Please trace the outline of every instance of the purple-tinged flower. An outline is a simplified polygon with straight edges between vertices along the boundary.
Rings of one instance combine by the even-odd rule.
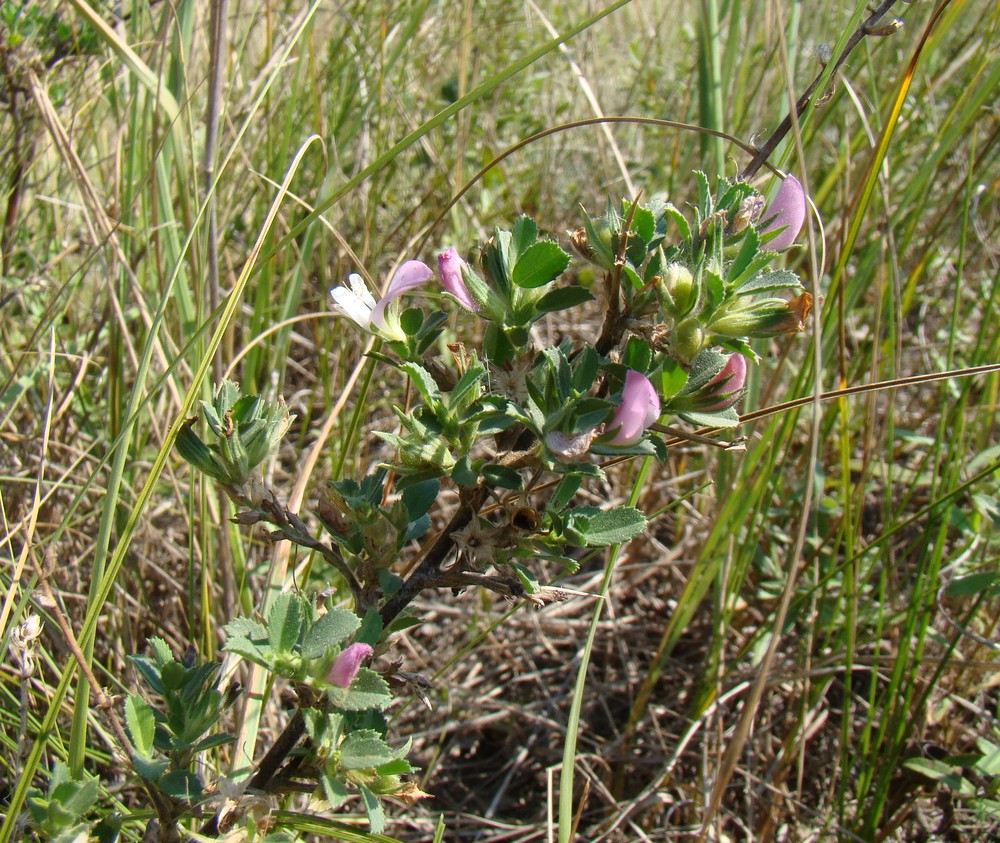
[[[467,264],[459,255],[456,249],[452,247],[438,255],[438,265],[442,286],[446,292],[450,294],[466,309],[474,312],[480,309],[478,303],[473,300],[463,279],[463,269]]]
[[[360,275],[353,273],[349,275],[349,286],[337,286],[330,291],[335,308],[367,331],[377,330],[395,333],[386,323],[386,310],[395,300],[408,291],[423,284],[433,276],[433,272],[426,264],[412,259],[403,263],[392,277],[385,295],[376,302]]]
[[[703,412],[717,412],[727,409],[737,403],[741,397],[746,382],[747,372],[747,362],[745,357],[738,353],[732,353],[719,373],[703,388],[702,396],[706,399],[718,398],[718,400],[699,409]]]
[[[805,220],[807,211],[807,200],[803,186],[795,176],[788,175],[782,183],[773,201],[768,208],[767,215],[772,217],[762,231],[769,232],[782,229],[776,236],[765,244],[768,250],[783,251],[793,244],[801,229]]]
[[[611,445],[630,446],[639,442],[645,429],[659,418],[661,409],[660,399],[651,382],[642,374],[630,369],[626,374],[621,403],[607,426],[608,431],[617,431],[609,441]]]
[[[362,661],[373,654],[373,648],[365,643],[355,643],[350,645],[338,654],[330,670],[327,678],[330,684],[344,688],[349,687],[359,670]]]

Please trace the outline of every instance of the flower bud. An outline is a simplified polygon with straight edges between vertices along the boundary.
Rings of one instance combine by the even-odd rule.
[[[705,336],[704,330],[698,320],[694,318],[689,318],[679,323],[672,332],[670,340],[671,349],[678,362],[689,363],[704,345]]]
[[[664,309],[672,315],[679,317],[688,312],[691,308],[697,295],[694,282],[694,278],[690,270],[682,264],[674,262],[665,267],[658,286],[661,292],[661,301]]]
[[[479,310],[479,306],[472,298],[462,277],[463,267],[467,264],[459,255],[456,249],[450,248],[438,255],[438,265],[442,286],[446,292],[450,294],[466,309],[473,312]]]
[[[371,646],[365,643],[353,643],[337,655],[327,677],[330,684],[344,688],[349,687],[360,669],[361,662],[373,654],[373,650]]]
[[[720,399],[700,408],[702,412],[717,412],[727,409],[737,403],[742,396],[746,381],[747,371],[747,362],[745,356],[733,352],[722,369],[703,389],[702,394],[705,399],[717,398]]]

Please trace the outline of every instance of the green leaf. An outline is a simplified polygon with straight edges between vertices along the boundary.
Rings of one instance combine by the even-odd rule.
[[[165,690],[161,679],[159,666],[146,656],[132,655],[128,657],[140,674],[153,691],[162,695]]]
[[[975,764],[976,769],[984,775],[994,777],[1000,775],[1000,748],[988,741],[984,738],[980,737],[977,741],[978,746],[983,755]]]
[[[227,480],[227,473],[216,456],[192,429],[195,418],[185,423],[179,431],[175,440],[175,445],[182,458],[200,472],[218,481],[223,482]]]
[[[690,226],[685,216],[671,203],[667,203],[664,209],[665,215],[671,219],[678,228],[682,239],[687,240],[691,240],[691,231]]]
[[[976,788],[967,780],[959,774],[955,767],[945,762],[928,758],[913,758],[904,761],[904,767],[920,774],[932,780],[937,781],[951,788],[964,796],[975,796],[977,792]]]
[[[518,490],[522,488],[523,482],[521,475],[514,469],[506,466],[491,464],[483,467],[482,472],[484,478],[491,484],[500,488],[514,490]]]
[[[136,772],[144,779],[151,782],[156,782],[167,769],[169,765],[168,761],[163,759],[157,760],[153,760],[147,757],[133,754],[131,760],[133,766]]]
[[[400,327],[405,335],[411,337],[416,336],[419,332],[423,323],[424,317],[423,311],[418,308],[413,307],[405,309],[400,315],[399,320]]]
[[[349,688],[330,687],[326,693],[335,706],[345,711],[363,711],[369,709],[382,710],[388,706],[392,698],[387,684],[383,678],[369,668],[361,667]]]
[[[510,247],[510,260],[516,264],[524,253],[538,241],[538,228],[534,220],[525,215],[520,215],[514,224]]]
[[[628,341],[621,361],[623,366],[627,369],[631,369],[641,373],[647,372],[652,362],[652,352],[647,341],[634,337]]]
[[[480,384],[486,374],[486,368],[481,362],[475,361],[460,378],[449,394],[448,405],[453,411],[466,406],[482,395],[483,390]]]
[[[965,576],[955,580],[948,584],[945,590],[945,594],[950,597],[965,597],[978,595],[984,592],[993,591],[1000,582],[1000,574],[992,573],[979,573]]]
[[[407,373],[411,378],[414,385],[421,394],[425,402],[430,405],[440,402],[440,392],[436,383],[430,373],[423,367],[418,364],[410,362],[400,366],[400,369]]]
[[[375,834],[380,834],[384,831],[386,818],[384,810],[377,798],[368,788],[363,785],[359,785],[359,789],[362,797],[369,820],[371,831]]]
[[[595,349],[589,345],[584,345],[574,363],[572,382],[573,389],[582,394],[591,389],[599,369],[599,357]]]
[[[534,305],[536,313],[540,315],[550,312],[555,312],[572,308],[586,302],[594,300],[594,296],[585,288],[580,286],[568,286],[554,289],[542,296]]]
[[[234,735],[227,733],[220,733],[205,738],[193,745],[190,749],[191,752],[198,753],[233,742],[236,739]]]
[[[165,688],[167,692],[180,690],[186,684],[188,676],[188,672],[186,668],[177,662],[171,661],[163,666],[161,674]]]
[[[57,803],[59,810],[74,821],[83,817],[93,806],[97,802],[99,783],[96,778],[87,777],[80,779],[69,778],[69,773],[66,769],[66,777],[54,786],[50,785],[49,793],[50,803]]]
[[[645,529],[647,522],[645,515],[635,507],[618,507],[601,511],[589,518],[584,536],[586,547],[604,547],[627,542],[641,534]]]
[[[758,252],[759,238],[753,227],[749,226],[746,230],[740,249],[727,272],[727,282],[732,283],[740,278]]]
[[[329,803],[331,809],[336,809],[342,806],[349,798],[350,794],[344,784],[337,779],[329,775],[324,774],[319,777],[323,788],[324,796]]]
[[[379,775],[384,777],[404,775],[413,772],[415,768],[404,758],[397,758],[386,764],[381,765],[375,770]]]
[[[382,635],[383,627],[382,620],[378,610],[374,608],[369,608],[362,620],[361,625],[355,637],[355,641],[362,643],[367,643],[374,647],[379,641]]]
[[[378,733],[373,730],[358,730],[348,735],[340,746],[340,764],[342,768],[350,770],[360,770],[374,768],[392,761],[396,760],[396,753],[389,747]]]
[[[165,793],[173,798],[193,802],[201,798],[203,791],[202,783],[197,776],[188,771],[176,770],[162,776],[157,782],[158,787]]]
[[[737,427],[739,423],[739,416],[734,406],[724,410],[711,413],[696,412],[692,411],[679,413],[680,418],[697,427],[722,428],[728,429]]]
[[[655,235],[655,219],[653,213],[647,208],[640,205],[636,207],[632,219],[632,230],[636,232],[642,239],[646,243],[651,242]],[[630,208],[626,204],[625,213],[626,219]]]
[[[514,571],[525,590],[528,594],[537,594],[540,589],[538,580],[529,569],[518,563],[511,562],[510,566]]]
[[[661,385],[660,394],[666,402],[680,392],[688,382],[689,376],[688,372],[676,361],[671,358],[667,358],[664,362],[661,378]]]
[[[402,494],[403,504],[406,508],[406,516],[409,521],[415,521],[422,515],[426,515],[434,504],[441,489],[441,481],[434,479],[429,480],[423,480],[408,487]]]
[[[743,296],[752,293],[760,293],[765,291],[791,289],[798,290],[802,287],[801,282],[796,274],[788,270],[783,269],[760,273],[748,281],[739,288],[739,295]]]
[[[143,698],[137,695],[129,694],[125,704],[126,725],[134,747],[139,754],[146,756],[151,754],[155,732],[155,718],[152,706]]]
[[[302,655],[306,658],[312,659],[321,657],[327,653],[329,649],[340,644],[353,634],[361,624],[360,619],[351,611],[340,608],[332,608],[315,622],[306,634],[302,646]]]
[[[565,476],[559,483],[546,505],[546,511],[557,513],[567,506],[582,484],[582,476],[571,474]]]
[[[502,329],[492,321],[487,327],[484,336],[482,348],[483,356],[499,367],[508,363],[514,358],[515,352],[513,346]]]
[[[527,289],[537,288],[552,281],[567,269],[571,256],[554,243],[546,241],[537,243],[526,250],[514,267],[512,280],[519,287]]]
[[[473,462],[467,454],[461,458],[456,464],[451,473],[451,478],[454,483],[459,486],[472,486],[476,484],[480,475],[481,466],[479,461]]]
[[[172,651],[170,647],[162,638],[153,636],[147,640],[147,645],[153,650],[153,657],[158,667],[162,668],[162,666],[169,662],[174,660]]]
[[[727,284],[731,290],[742,293],[744,284],[754,277],[774,259],[777,253],[764,250],[756,252],[745,266],[740,269],[739,273],[734,272],[732,266],[727,274]]]
[[[269,646],[259,647],[247,638],[239,637],[229,637],[223,647],[224,651],[236,654],[253,663],[270,668],[273,652]]]
[[[268,638],[275,652],[279,654],[289,654],[293,652],[302,629],[302,599],[297,595],[291,592],[283,592],[276,596],[268,615]]]

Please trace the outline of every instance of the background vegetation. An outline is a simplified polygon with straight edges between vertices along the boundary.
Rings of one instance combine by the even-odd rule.
[[[57,616],[65,616],[100,684],[119,695],[138,687],[128,655],[143,652],[149,636],[213,657],[225,622],[257,605],[268,588],[330,577],[330,571],[227,521],[229,503],[170,449],[176,426],[225,370],[251,392],[283,394],[298,418],[268,477],[306,517],[329,479],[364,473],[384,448],[367,431],[390,428],[405,383],[376,377],[361,405],[357,386],[371,378],[358,334],[328,312],[327,290],[361,266],[381,285],[399,256],[427,259],[447,244],[470,252],[523,211],[564,242],[581,205],[599,213],[610,196],[665,194],[679,207],[694,197],[693,169],[733,177],[748,161],[738,147],[691,131],[626,123],[578,126],[519,147],[461,192],[477,171],[537,132],[603,115],[673,119],[761,141],[865,15],[864,3],[739,2],[634,3],[330,2],[6,2],[0,8],[0,262],[0,603],[3,839],[17,835],[26,787],[43,788],[57,760],[101,777],[94,818],[121,812],[127,839],[140,840],[148,809],[79,673]],[[653,521],[649,534],[621,550],[592,640],[587,633],[607,560],[593,557],[566,583],[570,599],[537,611],[473,592],[423,599],[426,622],[398,639],[405,668],[433,679],[428,708],[402,698],[393,710],[397,729],[414,736],[426,803],[397,809],[388,833],[403,840],[430,839],[441,815],[446,839],[530,840],[545,836],[573,699],[582,705],[575,759],[579,839],[979,840],[996,828],[997,721],[998,301],[1000,14],[992,1],[895,3],[902,24],[868,36],[770,161],[802,176],[818,213],[791,264],[826,297],[816,331],[759,346],[765,361],[744,402],[745,454],[685,443],[648,474],[629,464],[594,499],[623,500],[633,493]],[[255,715],[253,701],[235,707],[233,730],[260,716],[258,741],[215,751],[219,773],[265,748],[287,719],[279,693]],[[278,817],[301,831],[342,834],[289,798]],[[13,636],[30,608],[47,619],[27,650]],[[550,319],[549,336],[586,334],[594,326]],[[594,644],[585,686],[574,687],[584,641]],[[455,337],[476,329],[456,315]]]

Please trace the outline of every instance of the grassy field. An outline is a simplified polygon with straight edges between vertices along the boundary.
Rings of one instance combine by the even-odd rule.
[[[265,479],[312,530],[328,481],[361,476],[393,453],[372,431],[393,429],[408,388],[403,375],[369,361],[364,336],[332,312],[328,290],[360,271],[381,287],[400,258],[432,259],[448,245],[468,255],[525,212],[566,248],[583,206],[595,214],[622,197],[663,195],[683,209],[697,201],[696,170],[734,179],[816,76],[819,91],[768,162],[801,178],[816,212],[785,261],[823,303],[805,333],[755,342],[762,359],[742,402],[744,451],[680,441],[662,462],[634,459],[580,492],[587,503],[634,502],[651,520],[642,538],[581,557],[581,570],[558,581],[567,598],[539,609],[480,590],[426,592],[414,603],[423,622],[397,635],[376,671],[394,662],[432,682],[418,695],[402,691],[389,709],[394,745],[412,737],[416,784],[434,798],[389,806],[384,840],[586,840],[981,841],[1000,833],[998,388],[1000,384],[1000,9],[990,0],[896,3],[835,74],[832,62],[869,13],[864,4],[744,1],[489,4],[468,0],[130,3],[6,0],[0,8],[0,637],[5,653],[0,681],[0,841],[54,833],[27,820],[28,788],[44,793],[56,768],[98,782],[83,820],[106,835],[120,817],[120,840],[143,840],[155,811],[108,716],[142,685],[132,657],[158,636],[175,652],[223,658],[224,624],[265,607],[281,589],[330,587],[345,606],[352,594],[318,556],[228,520],[235,510],[214,482],[191,471],[172,445],[178,429],[225,374],[267,398],[282,395],[296,418]],[[292,717],[292,691],[229,655],[222,669],[245,690],[222,724],[236,739],[200,756],[210,815],[228,782],[245,779]],[[259,796],[248,835],[259,840],[270,825],[303,838],[365,839],[359,801],[333,814],[290,792]],[[554,314],[536,327],[544,341],[595,337],[602,320],[600,297],[581,320]],[[466,313],[450,312],[446,337],[473,344],[482,331]],[[443,528],[457,502],[443,493],[432,521]],[[770,197],[778,184],[761,168],[751,182]],[[575,258],[570,272],[590,284],[594,269]]]

